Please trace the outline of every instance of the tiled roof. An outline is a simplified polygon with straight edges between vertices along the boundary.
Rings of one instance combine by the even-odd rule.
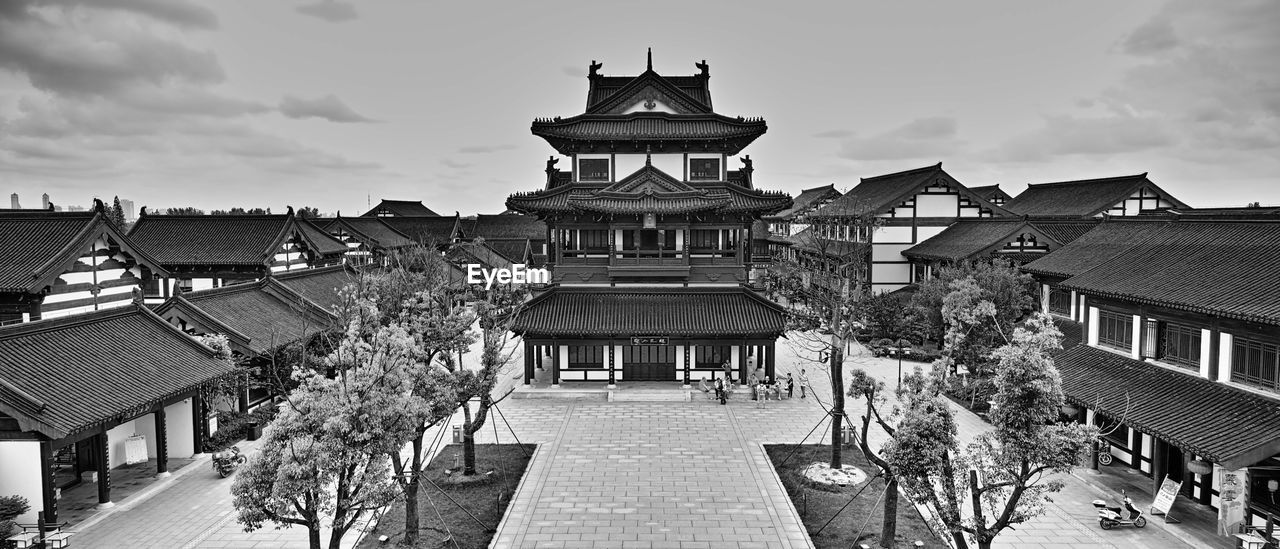
[[[958,220],[940,233],[901,252],[906,257],[929,260],[958,261],[976,258],[993,248],[997,249],[1027,230],[1033,230],[1053,240],[1053,245],[1060,246],[1070,242],[1098,224],[1095,220],[1031,220],[1023,218],[971,218]]]
[[[379,211],[384,211],[389,212],[395,216],[437,216],[438,214],[428,208],[420,201],[398,200],[391,200],[383,199],[378,205],[362,215],[362,217],[376,217]]]
[[[232,365],[214,358],[214,353],[142,307],[135,305],[0,328],[0,412],[16,418],[24,431],[36,431],[53,440],[115,419],[125,420],[149,411],[152,405],[232,371]]]
[[[514,194],[508,198],[507,206],[514,210],[528,212],[567,212],[578,211],[639,214],[648,213],[686,213],[704,211],[770,213],[791,206],[791,198],[785,193],[747,189],[722,182],[696,184],[680,181],[651,165],[646,165],[627,177],[604,187],[597,185],[576,185],[560,187],[547,191]]]
[[[816,254],[823,254],[834,257],[847,257],[854,252],[865,249],[866,244],[817,237],[811,228],[806,228],[798,233],[787,237],[787,242],[796,250]]]
[[[587,112],[600,112],[616,106],[634,95],[634,93],[650,86],[675,94],[674,99],[697,111],[710,112],[712,105],[707,77],[701,75],[683,76],[662,76],[650,69],[637,76],[605,76],[601,75],[589,76],[590,85],[587,101]]]
[[[287,238],[290,231],[297,230],[312,250],[321,256],[336,256],[346,252],[347,246],[308,222],[287,215],[151,215],[141,216],[128,235],[135,245],[149,253],[164,265],[264,265],[270,261],[279,245]]]
[[[703,289],[699,288],[667,289],[583,289],[562,287],[552,289],[529,302],[511,330],[518,333],[539,336],[680,336],[703,337],[774,337],[785,331],[785,320],[782,308],[744,288]]]
[[[1010,200],[1012,197],[1002,190],[998,184],[993,185],[968,187],[971,192],[989,202],[995,202],[994,198],[1001,198],[1006,201]]]
[[[1037,184],[1030,184],[1026,190],[1004,204],[1005,209],[1016,214],[1029,215],[1065,215],[1087,217],[1099,214],[1120,203],[1144,186],[1156,187],[1147,177],[1146,173],[1133,175],[1085,180]],[[1179,206],[1186,206],[1160,189],[1161,196]]]
[[[247,349],[253,353],[262,353],[331,328],[335,317],[332,313],[324,311],[317,305],[268,276],[259,282],[238,284],[215,289],[180,294],[157,308],[157,314],[165,317],[170,309],[193,306],[205,315],[249,338]]]
[[[1085,272],[1125,252],[1149,233],[1159,228],[1161,224],[1166,222],[1165,218],[1109,218],[1063,247],[1044,257],[1022,266],[1022,270],[1036,275],[1062,277],[1068,277]]]
[[[452,216],[442,217],[438,216],[430,217],[423,216],[411,217],[384,217],[382,221],[398,232],[425,246],[446,246],[452,243],[454,239],[458,237],[460,220],[456,214]]]
[[[1269,222],[1182,219],[1159,224],[1123,252],[1062,282],[1061,287],[1091,294],[1250,321],[1280,325],[1280,285],[1276,282],[1280,269],[1280,220]]]
[[[957,186],[981,207],[999,214],[1007,213],[1004,210],[991,204],[967,189],[942,169],[942,163],[911,170],[862,179],[858,185],[839,198],[810,214],[816,217],[835,217],[858,216],[884,212],[904,201],[930,184],[940,179],[949,186]]]
[[[759,118],[732,118],[716,114],[697,115],[639,112],[630,114],[612,115],[582,115],[560,119],[539,119],[534,121],[531,129],[533,134],[547,139],[644,141],[696,140],[713,140],[739,138],[754,138],[764,134],[768,130],[765,121]]]
[[[460,242],[456,244],[446,252],[446,259],[450,262],[457,264],[472,263],[477,263],[488,269],[501,268],[510,268],[512,262],[482,241],[475,241],[471,242]]]
[[[526,239],[490,239],[486,238],[483,243],[494,251],[512,263],[525,263],[531,259],[526,256],[526,252],[530,251],[530,242]]]
[[[129,239],[104,217],[93,212],[52,212],[45,210],[9,210],[0,213],[0,292],[37,292],[49,285],[77,258],[83,256],[92,241],[102,235],[108,236],[132,255],[136,261],[161,274],[166,272],[155,259],[143,251],[135,249]]]
[[[482,237],[487,240],[502,239],[525,239],[541,241],[547,238],[547,224],[533,216],[518,214],[481,214],[472,219],[464,219],[461,224],[464,237],[469,238]]]
[[[352,268],[346,265],[335,265],[326,267],[276,273],[272,275],[275,280],[289,289],[314,303],[325,311],[333,311],[340,303],[338,292],[348,284],[354,281],[360,274]]]
[[[1124,418],[1124,422],[1138,431],[1164,439],[1189,452],[1203,457],[1228,469],[1235,469],[1255,464],[1280,452],[1280,400],[1269,399],[1191,374],[1184,374],[1086,345],[1079,345],[1056,354],[1054,359],[1061,376],[1063,389],[1068,400],[1097,410],[1115,419]]]
[[[341,217],[332,219],[317,220],[317,224],[327,231],[332,232],[335,226],[343,227],[359,240],[375,248],[386,250],[392,250],[411,246],[415,244],[413,240],[397,231],[384,222],[385,218],[371,217],[364,217],[348,218]]]
[[[802,215],[821,201],[838,198],[841,194],[832,184],[803,190],[799,195],[794,198],[792,206],[775,214],[766,217],[769,219],[791,220],[798,216]]]

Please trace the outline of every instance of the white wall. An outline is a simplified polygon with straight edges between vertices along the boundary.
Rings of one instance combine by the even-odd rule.
[[[915,197],[916,217],[955,217],[957,214],[958,202],[958,195],[935,195],[917,194]]]
[[[198,452],[194,447],[192,424],[193,420],[191,399],[187,399],[166,407],[166,433],[170,457],[179,457],[190,456]]]
[[[38,511],[43,510],[43,499],[41,477],[39,442],[33,441],[0,441],[0,494],[5,496],[16,495],[26,498],[30,505],[28,512],[18,517],[16,522],[25,523],[35,523]]]
[[[909,260],[900,253],[913,246],[910,244],[885,244],[877,243],[872,246],[871,261],[900,261],[904,262]]]
[[[1223,382],[1229,382],[1231,378],[1232,364],[1232,358],[1233,336],[1228,333],[1224,332],[1220,334],[1219,351],[1218,381]]]
[[[917,242],[921,242],[939,234],[948,227],[942,226],[920,226],[916,228],[916,236]]]
[[[651,162],[654,167],[677,179],[682,179],[684,175],[683,154],[651,154]],[[645,164],[645,154],[640,153],[636,154],[616,154],[615,159],[615,179],[620,180],[641,169]]]
[[[1211,331],[1207,329],[1201,329],[1201,336],[1200,363],[1199,367],[1201,376],[1207,379],[1211,379],[1210,372],[1210,356],[1212,352],[1211,343]]]
[[[1088,325],[1087,344],[1096,347],[1098,344],[1098,334],[1099,310],[1095,307],[1088,307]]]
[[[210,278],[192,278],[192,291],[206,290],[214,288],[214,279]]]
[[[108,464],[109,468],[116,468],[126,463],[126,458],[125,441],[135,433],[134,422],[130,421],[117,426],[111,429],[107,433],[109,457]]]
[[[1131,356],[1135,359],[1140,359],[1142,350],[1141,347],[1141,332],[1143,327],[1142,318],[1140,315],[1132,315],[1132,337]]]
[[[906,226],[883,226],[876,229],[872,239],[876,244],[899,243],[905,243],[912,244],[915,242],[913,238],[912,227]]]

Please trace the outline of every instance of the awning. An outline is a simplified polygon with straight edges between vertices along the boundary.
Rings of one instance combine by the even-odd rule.
[[[1249,466],[1280,453],[1280,400],[1271,399],[1197,376],[1195,372],[1181,373],[1085,345],[1078,345],[1054,356],[1067,399],[1117,419],[1136,430],[1163,439],[1173,445],[1230,469]]]

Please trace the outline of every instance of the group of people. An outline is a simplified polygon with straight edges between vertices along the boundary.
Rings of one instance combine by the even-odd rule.
[[[801,369],[798,379],[789,372],[784,379],[771,379],[762,369],[752,368],[747,380],[747,385],[752,392],[752,399],[758,401],[758,406],[763,407],[765,402],[771,398],[782,401],[782,394],[785,389],[787,399],[793,398],[798,380],[802,399],[806,397],[808,379],[805,370]],[[705,379],[700,381],[701,391],[710,395],[714,390],[714,398],[724,405],[732,388],[731,367],[727,361],[723,366],[725,375],[715,379],[709,386]]]

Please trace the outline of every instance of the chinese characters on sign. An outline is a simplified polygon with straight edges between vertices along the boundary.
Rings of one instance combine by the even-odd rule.
[[[643,337],[631,337],[630,339],[631,345],[656,345],[658,346],[669,345],[669,338],[664,336],[659,337],[657,336],[645,336]]]

